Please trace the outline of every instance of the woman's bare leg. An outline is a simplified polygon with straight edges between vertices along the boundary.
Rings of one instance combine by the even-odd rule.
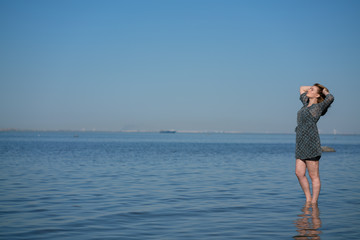
[[[306,197],[306,201],[309,202],[313,201],[312,200],[309,183],[307,178],[306,175],[306,168],[307,166],[305,162],[299,159],[296,159],[296,167],[295,172],[299,182]]]
[[[306,161],[306,164],[310,178],[311,178],[312,186],[312,198],[311,202],[314,204],[317,204],[320,192],[321,186],[320,178],[319,173],[319,161]]]

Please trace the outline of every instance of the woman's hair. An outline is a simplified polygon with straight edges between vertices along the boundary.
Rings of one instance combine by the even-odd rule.
[[[312,86],[316,86],[318,89],[318,94],[320,94],[320,98],[319,96],[317,100],[319,104],[320,103],[323,102],[326,96],[325,95],[323,92],[324,88],[325,89],[329,92],[329,90],[324,86],[318,83],[316,83]],[[322,113],[321,115],[323,115],[321,116],[325,115],[328,109],[327,107]]]

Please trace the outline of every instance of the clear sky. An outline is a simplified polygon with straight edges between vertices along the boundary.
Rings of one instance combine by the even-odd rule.
[[[296,125],[296,114],[301,106],[299,99],[299,87],[319,82],[328,87],[335,97],[335,102],[318,124],[320,132],[360,133],[360,0],[321,0],[317,1],[303,0],[142,0],[97,1],[85,0],[43,0],[0,0],[0,129],[9,128],[53,130],[63,129],[112,130],[156,130],[165,129],[188,130],[293,133]]]

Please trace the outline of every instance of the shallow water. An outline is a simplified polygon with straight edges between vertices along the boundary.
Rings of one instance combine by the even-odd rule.
[[[318,208],[305,205],[304,197],[294,173],[294,135],[228,134],[183,134],[135,133],[3,132],[0,137],[0,239],[294,239],[360,239],[358,224],[360,220],[360,166],[360,136],[322,135],[322,144],[336,148],[336,153],[324,153],[320,165],[322,185]]]

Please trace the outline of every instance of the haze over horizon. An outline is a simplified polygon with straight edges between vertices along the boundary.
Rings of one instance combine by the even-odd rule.
[[[360,101],[358,97],[360,86],[360,1],[353,0],[337,1],[291,1],[279,0],[238,1],[202,0],[104,1],[91,0],[87,1],[0,0],[0,114],[0,129],[71,130],[123,131],[128,130],[153,131],[172,129],[180,131],[213,131],[265,133],[293,133],[296,125],[296,113],[300,109],[299,90],[300,85],[311,85],[318,82],[328,87],[335,97],[335,102],[318,124],[320,133],[360,134]]]

